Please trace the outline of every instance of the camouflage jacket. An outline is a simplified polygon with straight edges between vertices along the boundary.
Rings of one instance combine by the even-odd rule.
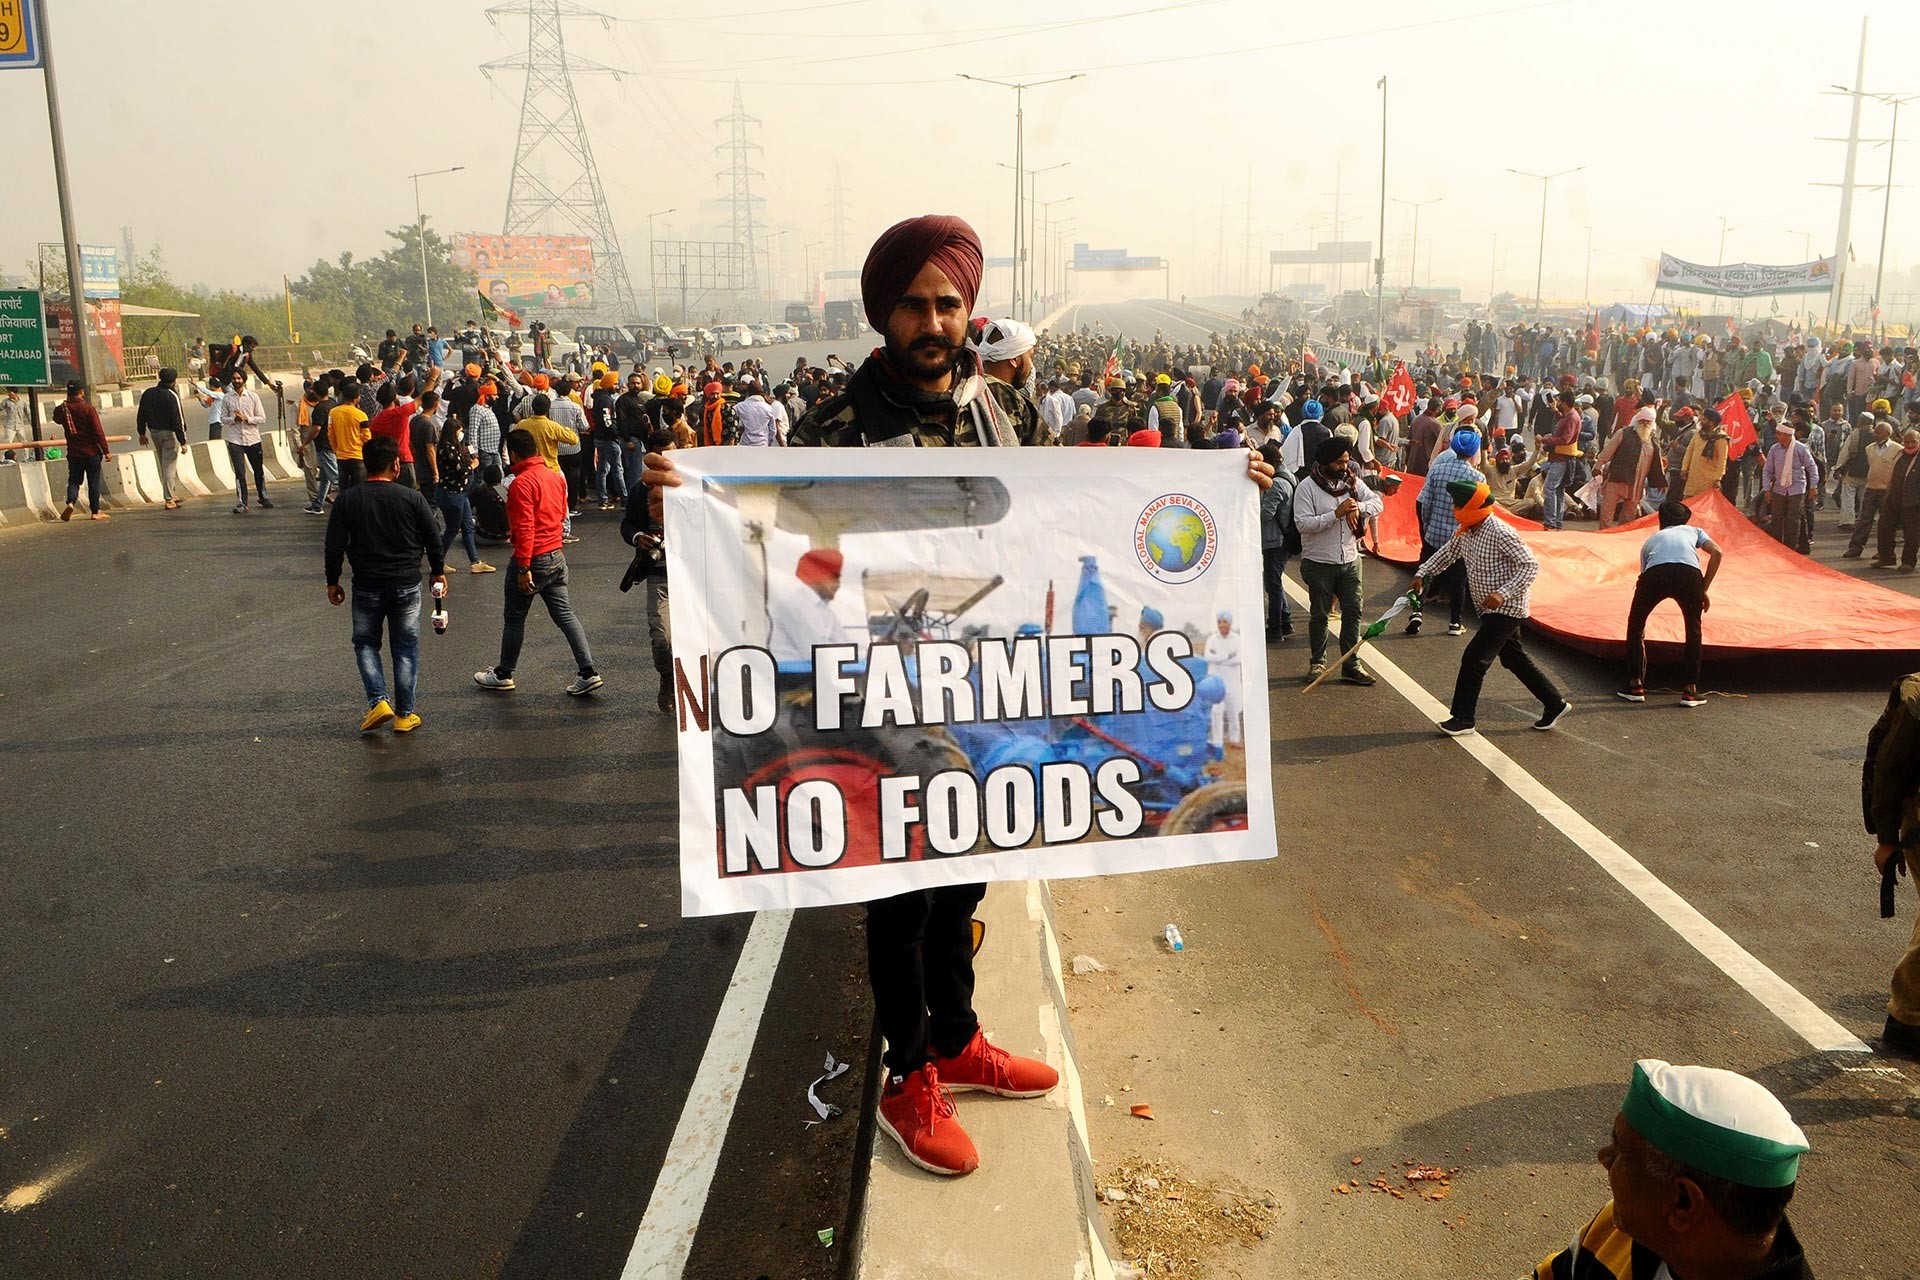
[[[883,359],[877,354],[864,361],[854,373],[844,393],[816,402],[791,429],[788,444],[796,446],[858,447],[868,445],[939,447],[982,445],[972,403],[975,398],[989,398],[1003,419],[1008,419],[1018,444],[1030,446],[1049,443],[1040,418],[1029,400],[1026,414],[1007,411],[991,380],[980,377],[970,355],[964,355],[951,392],[943,396],[929,396],[902,385],[886,370]],[[1013,388],[1007,387],[1019,400],[1026,400]]]

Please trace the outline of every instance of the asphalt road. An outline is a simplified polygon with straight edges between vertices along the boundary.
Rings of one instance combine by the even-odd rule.
[[[1207,1273],[1218,1276],[1431,1274],[1515,1276],[1558,1248],[1607,1197],[1594,1157],[1638,1056],[1725,1066],[1750,1073],[1778,1092],[1811,1137],[1792,1216],[1817,1273],[1874,1278],[1920,1275],[1920,1239],[1903,1225],[1919,1173],[1920,1067],[1908,1060],[1818,1051],[1687,942],[1384,681],[1368,690],[1333,683],[1305,695],[1304,608],[1295,606],[1302,637],[1268,649],[1280,855],[1274,862],[1055,885],[1065,953],[1096,956],[1110,971],[1068,980],[1098,1159],[1104,1169],[1136,1155],[1163,1158],[1205,1179],[1276,1197],[1281,1209],[1272,1241],[1223,1255]],[[1669,695],[1635,707],[1617,700],[1618,666],[1538,639],[1527,643],[1574,703],[1574,714],[1549,735],[1529,731],[1539,708],[1504,670],[1491,672],[1478,716],[1483,735],[1844,1028],[1871,1042],[1883,1021],[1888,977],[1911,929],[1916,896],[1903,884],[1897,921],[1878,920],[1870,841],[1861,831],[1858,764],[1865,734],[1907,661],[1832,656],[1709,664],[1709,706],[1687,711]],[[1443,703],[1449,695],[1463,640],[1391,629],[1377,649]],[[1457,1170],[1445,1201],[1425,1201],[1400,1176],[1409,1160]],[[1365,567],[1369,618],[1405,589],[1408,575],[1372,561]],[[1165,922],[1181,927],[1187,950],[1171,956],[1156,941]],[[1842,565],[1837,535],[1818,538],[1821,558]],[[1380,1174],[1408,1194],[1400,1200],[1366,1188]],[[1131,1120],[1127,1103],[1150,1104],[1156,1123]],[[1676,685],[1677,673],[1656,663],[1652,684]]]
[[[11,621],[0,677],[0,844],[9,851],[0,890],[0,1272],[10,1277],[173,1276],[615,1277],[626,1260],[746,933],[747,918],[679,919],[674,744],[654,698],[640,601],[614,589],[627,559],[610,515],[583,517],[574,593],[609,686],[590,700],[562,696],[570,666],[559,634],[536,614],[514,695],[486,695],[470,682],[497,645],[502,576],[454,576],[449,634],[422,636],[421,731],[363,738],[346,613],[325,603],[317,520],[282,485],[279,509],[234,518],[223,501],[0,533]],[[857,912],[800,912],[782,957],[686,1273],[696,1277],[835,1276],[843,1253],[815,1242],[819,1227],[845,1231],[870,1023]],[[829,1049],[858,1068],[825,1089],[849,1114],[813,1129],[803,1092]]]

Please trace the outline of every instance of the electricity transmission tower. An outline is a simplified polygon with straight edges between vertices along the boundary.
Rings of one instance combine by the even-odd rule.
[[[728,141],[715,147],[715,153],[729,156],[728,167],[716,176],[730,184],[731,236],[741,255],[744,273],[740,285],[742,305],[751,307],[759,302],[754,222],[754,197],[751,189],[752,179],[765,176],[751,167],[749,152],[762,149],[747,138],[748,125],[760,125],[760,120],[745,114],[740,86],[735,84],[731,114],[715,122],[729,127]]]
[[[596,264],[596,305],[617,301],[623,316],[637,316],[637,304],[571,80],[574,73],[604,73],[618,78],[623,72],[567,54],[563,25],[568,19],[594,19],[607,26],[608,16],[570,0],[512,0],[485,10],[490,22],[500,15],[525,16],[529,27],[526,53],[483,64],[482,72],[517,71],[525,74],[520,124],[503,225],[503,234],[578,234],[590,237]]]

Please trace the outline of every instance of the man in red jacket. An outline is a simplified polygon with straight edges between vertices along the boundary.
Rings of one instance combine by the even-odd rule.
[[[562,550],[563,528],[569,507],[565,477],[547,466],[540,453],[539,441],[527,429],[515,428],[505,439],[512,463],[506,503],[513,559],[506,579],[505,612],[500,658],[496,666],[476,673],[474,679],[482,688],[504,691],[516,688],[512,675],[523,644],[525,621],[535,595],[544,599],[549,614],[569,642],[577,668],[577,677],[564,688],[572,696],[587,695],[605,684],[594,665],[584,629],[571,606],[567,588],[567,567]]]
[[[96,409],[86,400],[84,388],[78,380],[67,383],[67,400],[55,409],[53,417],[64,427],[69,468],[66,502],[60,519],[64,522],[72,520],[82,477],[86,480],[91,520],[107,521],[111,517],[100,510],[103,460],[110,455],[110,447]]]

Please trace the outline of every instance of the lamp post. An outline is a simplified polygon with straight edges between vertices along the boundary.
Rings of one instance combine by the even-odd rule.
[[[961,78],[974,82],[1012,89],[1016,95],[1016,126],[1014,214],[1014,315],[1018,314],[1020,298],[1020,268],[1023,258],[1024,139],[1024,94],[1026,90],[1083,78],[1084,72],[1037,82],[1013,83],[958,73]]]
[[[1387,198],[1387,77],[1383,74],[1377,83],[1381,98],[1381,168],[1378,234],[1379,242],[1376,247],[1375,268],[1374,349],[1376,361],[1385,360],[1383,323],[1385,251],[1385,221]],[[1419,205],[1415,204],[1415,233],[1414,250],[1417,255],[1417,222]],[[1412,279],[1410,264],[1410,287]]]
[[[1019,287],[1020,281],[1025,280],[1025,296],[1028,306],[1028,319],[1031,319],[1031,303],[1034,290],[1032,269],[1038,235],[1037,220],[1037,177],[1041,174],[1070,166],[1071,162],[1061,162],[1044,168],[1026,170],[1026,224],[1015,258],[1015,297],[1022,296]],[[1011,169],[1015,167],[1002,162],[996,162],[997,167]],[[1018,311],[1010,312],[1010,318],[1019,318]]]
[[[649,281],[649,293],[653,303],[654,323],[658,326],[661,322],[661,313],[657,290],[654,261],[655,257],[655,246],[653,224],[654,218],[676,212],[675,207],[664,210],[652,212],[647,215],[648,227],[649,265],[648,277]]]
[[[1727,265],[1727,231],[1737,231],[1741,228],[1727,226],[1727,215],[1723,213],[1713,215],[1720,219],[1720,247],[1714,251],[1713,264],[1717,267],[1723,267]]]
[[[1534,319],[1537,324],[1541,312],[1544,265],[1544,250],[1548,195],[1551,180],[1578,172],[1584,169],[1582,165],[1548,174],[1541,174],[1509,168],[1510,173],[1542,182],[1542,199],[1538,258],[1537,262]]]
[[[425,241],[426,227],[421,203],[420,182],[422,178],[462,171],[465,166],[453,166],[447,168],[408,175],[413,184],[416,201],[416,221],[419,244],[425,320],[428,327],[433,326],[427,256]]]
[[[1051,224],[1051,232],[1053,239],[1050,258],[1055,267],[1057,287],[1052,291],[1064,301],[1067,294],[1067,279],[1068,263],[1064,251],[1065,243],[1069,239],[1078,219],[1068,217]]]
[[[1881,298],[1886,256],[1886,245],[1893,185],[1894,157],[1898,139],[1898,115],[1902,104],[1920,98],[1920,95],[1892,95],[1875,94],[1869,95],[1892,107],[1892,118],[1888,141],[1888,154],[1881,234],[1874,288],[1872,296],[1872,320],[1876,337],[1883,334]]]
[[[811,268],[811,250],[821,246],[823,242],[819,241],[813,241],[806,244],[803,250],[803,264],[805,269],[806,277],[804,284],[806,301],[811,307],[815,294],[814,283]]]
[[[1040,293],[1043,301],[1052,295],[1051,274],[1053,258],[1052,245],[1053,237],[1047,233],[1038,241],[1041,251]],[[1041,210],[1040,221],[1050,232],[1053,225],[1050,211],[1053,206],[1073,201],[1074,197],[1068,196],[1044,202],[1035,202]]]
[[[769,274],[770,290],[773,295],[773,300],[777,302],[779,293],[775,263],[775,243],[778,238],[788,233],[787,229],[770,232],[767,236],[767,249],[769,257]]]
[[[1593,227],[1589,224],[1585,226],[1587,235],[1587,244],[1585,264],[1585,274],[1583,284],[1583,309],[1591,310],[1591,260],[1593,255],[1592,238]]]
[[[1409,270],[1409,288],[1414,287],[1416,278],[1415,269],[1417,262],[1418,238],[1418,226],[1420,210],[1423,206],[1444,201],[1444,197],[1435,197],[1420,201],[1412,201],[1395,197],[1392,202],[1408,206],[1413,210],[1412,241]]]

